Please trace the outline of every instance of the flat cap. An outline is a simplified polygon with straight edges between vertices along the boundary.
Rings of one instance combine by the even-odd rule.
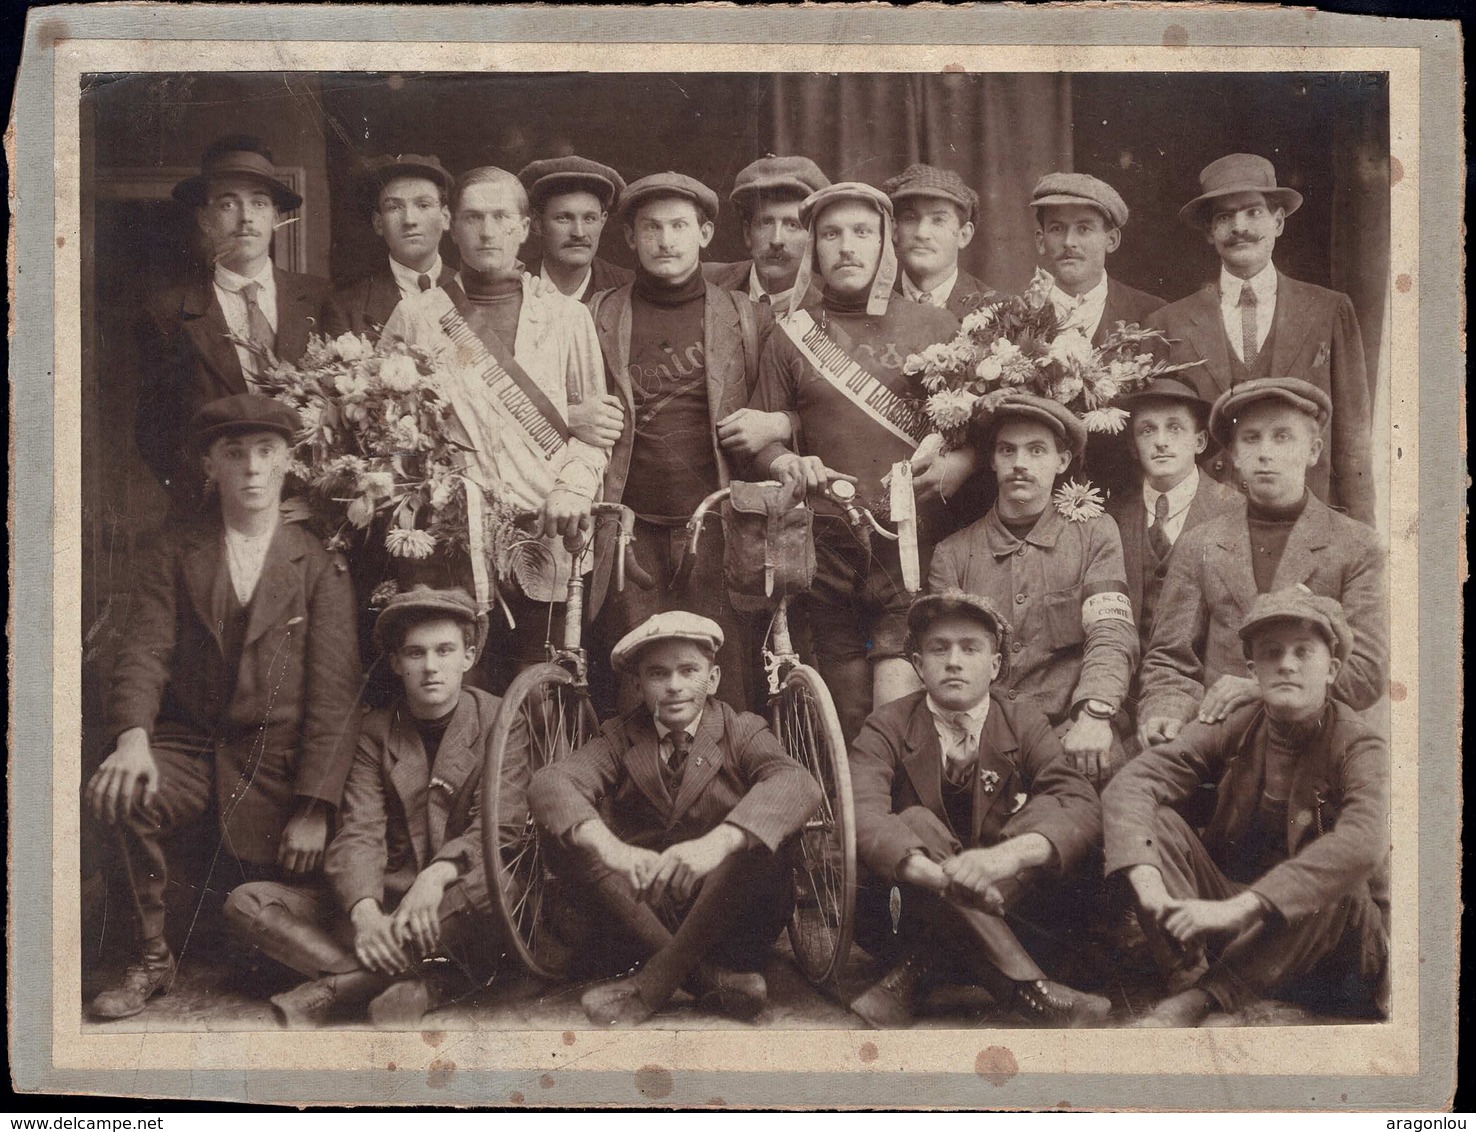
[[[1155,377],[1142,387],[1119,397],[1114,404],[1130,413],[1135,411],[1147,402],[1158,400],[1169,400],[1187,402],[1193,409],[1202,426],[1207,419],[1213,406],[1189,383],[1172,373]]]
[[[527,165],[516,175],[528,193],[531,207],[537,208],[549,197],[562,192],[588,191],[597,197],[608,212],[626,190],[626,184],[622,176],[611,167],[586,158],[571,156],[538,160]]]
[[[462,588],[436,589],[420,583],[410,590],[393,595],[377,618],[372,631],[374,644],[382,652],[390,651],[387,641],[395,638],[405,625],[445,619],[472,626],[476,629],[475,643],[478,648],[485,642],[488,627],[486,614],[478,610],[475,600]]]
[[[1281,401],[1313,418],[1320,429],[1325,428],[1332,416],[1332,403],[1326,392],[1301,379],[1272,377],[1255,379],[1233,386],[1217,399],[1211,411],[1209,427],[1212,438],[1222,446],[1228,448],[1232,442],[1235,420],[1252,404],[1268,400]]]
[[[974,425],[986,434],[992,434],[1001,421],[1014,417],[1023,418],[1043,423],[1050,427],[1079,461],[1084,455],[1088,432],[1083,421],[1064,405],[1053,399],[1021,391],[1010,391],[1002,396],[981,398],[975,405]]]
[[[252,393],[241,393],[207,402],[195,415],[190,425],[190,433],[196,445],[203,450],[219,436],[264,431],[276,432],[291,443],[302,426],[297,412],[288,405],[271,397]]]
[[[1346,661],[1352,650],[1353,633],[1340,602],[1330,597],[1316,594],[1302,583],[1258,595],[1238,632],[1248,653],[1257,631],[1274,622],[1293,621],[1308,624],[1323,636],[1333,654],[1341,661]]]
[[[620,194],[618,211],[622,220],[629,221],[640,204],[647,199],[673,196],[691,200],[705,213],[708,220],[715,222],[719,212],[719,201],[715,192],[695,179],[683,174],[668,171],[647,176],[632,183]]]
[[[1224,156],[1210,163],[1199,174],[1201,193],[1179,211],[1180,220],[1194,227],[1207,227],[1211,211],[1210,202],[1219,197],[1242,192],[1259,192],[1275,207],[1281,207],[1288,217],[1301,206],[1304,197],[1296,190],[1278,185],[1273,163],[1258,155],[1238,153]]]
[[[966,211],[966,220],[974,220],[979,201],[978,195],[954,171],[919,163],[911,164],[900,174],[883,183],[882,188],[894,203],[909,197],[934,197],[950,200]]]
[[[639,653],[651,644],[661,641],[676,640],[691,641],[714,653],[725,643],[723,631],[716,621],[680,609],[654,614],[620,639],[611,651],[611,666],[619,673],[629,672]]]
[[[926,631],[935,621],[947,616],[960,616],[967,617],[985,626],[996,639],[996,652],[1001,656],[1001,676],[1007,666],[1013,629],[1006,617],[987,597],[954,588],[921,594],[912,601],[907,614],[907,651],[912,652],[917,650]]]
[[[366,189],[372,189],[375,194],[388,182],[398,177],[414,177],[426,179],[436,184],[449,196],[454,184],[454,178],[435,155],[400,154],[375,156],[364,160],[362,176]]]
[[[800,156],[780,156],[768,155],[751,163],[738,172],[729,198],[731,202],[738,204],[746,197],[762,194],[803,198],[831,184],[828,178],[811,159]]]
[[[200,172],[177,183],[172,190],[172,197],[184,205],[199,207],[206,203],[210,179],[233,176],[255,181],[268,190],[280,212],[290,212],[302,206],[303,198],[284,181],[274,166],[271,153],[258,138],[248,135],[232,135],[216,140],[203,152]]]
[[[858,200],[873,206],[890,220],[893,216],[892,200],[878,188],[862,182],[838,182],[826,186],[813,192],[801,204],[800,223],[808,228],[818,213],[829,205],[844,200]]]
[[[1053,172],[1042,176],[1035,186],[1030,203],[1031,209],[1056,205],[1083,205],[1093,207],[1102,212],[1112,227],[1121,228],[1128,222],[1129,211],[1121,196],[1112,186],[1097,178],[1086,174]]]

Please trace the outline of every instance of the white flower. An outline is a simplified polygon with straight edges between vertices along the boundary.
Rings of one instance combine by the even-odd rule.
[[[1103,407],[1086,412],[1082,419],[1088,431],[1117,434],[1123,431],[1129,419],[1129,414],[1126,410],[1115,407]]]
[[[995,311],[993,306],[984,306],[965,316],[961,325],[961,332],[966,335],[971,335],[983,332],[993,325],[995,318]]]
[[[1058,511],[1070,522],[1086,522],[1103,514],[1105,510],[1105,500],[1097,489],[1089,483],[1085,484],[1073,480],[1061,486],[1055,493],[1053,500]]]
[[[1048,359],[1059,364],[1065,370],[1072,373],[1090,366],[1094,360],[1094,352],[1089,339],[1076,328],[1062,332],[1052,341],[1047,352]]]
[[[909,376],[915,376],[923,372],[927,366],[926,360],[921,354],[913,353],[908,355],[903,364],[903,373]]]
[[[372,348],[366,339],[350,332],[345,332],[332,341],[332,349],[342,360],[352,362],[367,357],[372,353]]]
[[[360,477],[356,486],[365,498],[372,500],[387,498],[391,495],[394,485],[394,478],[392,473],[387,471],[364,472]]]
[[[996,356],[991,354],[979,362],[975,370],[976,375],[979,379],[987,384],[997,383],[1002,379],[1004,366],[1001,360]]]
[[[1108,403],[1118,396],[1120,390],[1119,379],[1114,375],[1110,373],[1098,378],[1094,383],[1092,389],[1093,394],[1100,403]]]
[[[951,390],[937,393],[928,398],[926,405],[927,411],[934,423],[941,429],[951,429],[967,423],[977,396],[962,390]]]
[[[339,396],[346,399],[351,398],[361,398],[366,392],[366,382],[352,370],[334,375],[334,387]]]
[[[455,481],[446,476],[438,477],[433,483],[430,500],[430,504],[433,510],[439,511],[447,507],[453,500],[455,496]]]
[[[362,529],[368,527],[372,520],[375,512],[374,503],[364,496],[358,496],[349,502],[346,512],[348,520],[357,528]]]
[[[991,355],[999,360],[1002,365],[1007,365],[1022,357],[1022,351],[1017,344],[1006,338],[999,338],[992,343],[990,349]]]
[[[429,557],[435,551],[436,539],[428,531],[395,527],[386,532],[385,545],[391,555],[404,558],[421,559]]]
[[[1051,388],[1050,396],[1062,404],[1068,404],[1083,392],[1084,386],[1082,379],[1073,372],[1069,372]]]
[[[398,584],[393,580],[388,580],[379,584],[371,593],[369,599],[369,608],[381,608],[387,604],[390,598],[400,592]]]
[[[420,380],[419,372],[413,360],[405,354],[393,353],[382,359],[379,370],[379,377],[382,383],[396,392],[408,392],[416,388]]]

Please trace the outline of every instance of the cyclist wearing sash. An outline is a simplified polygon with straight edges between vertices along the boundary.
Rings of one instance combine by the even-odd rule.
[[[886,195],[870,185],[845,181],[810,194],[801,209],[809,240],[788,312],[768,341],[760,363],[754,408],[797,413],[801,442],[796,449],[779,442],[766,445],[754,459],[759,472],[801,488],[817,488],[833,477],[855,481],[860,502],[884,513],[889,497],[883,482],[893,463],[910,458],[930,428],[911,400],[920,390],[901,368],[907,355],[952,338],[959,324],[949,311],[904,300],[893,291],[898,269],[892,234],[892,204]],[[877,538],[865,546],[829,502],[817,500],[817,575],[803,605],[813,634],[817,666],[833,694],[847,740],[854,738],[873,706],[916,690],[916,678],[903,652],[909,596],[904,587],[896,545]],[[974,468],[973,451],[960,451],[915,465],[920,556],[925,573],[935,531],[945,513],[945,501]],[[816,271],[824,282],[820,303],[801,305]]]
[[[618,411],[604,401],[603,363],[590,314],[582,304],[525,278],[516,253],[531,229],[527,194],[518,179],[504,170],[484,166],[462,175],[452,199],[452,235],[463,265],[452,281],[400,303],[384,333],[433,351],[443,391],[452,404],[468,454],[467,476],[519,508],[542,513],[537,529],[545,554],[523,555],[516,583],[501,594],[517,621],[508,641],[494,650],[518,668],[541,660],[551,617],[555,634],[561,632],[562,604],[571,569],[571,556],[561,536],[572,536],[590,526],[590,506],[599,491],[609,454],[593,429],[570,427],[571,406],[594,406],[611,414],[618,428]]]

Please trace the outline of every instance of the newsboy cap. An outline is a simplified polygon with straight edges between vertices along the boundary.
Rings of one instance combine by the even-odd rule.
[[[1268,400],[1281,401],[1315,419],[1319,430],[1326,427],[1332,415],[1332,402],[1325,392],[1308,382],[1297,378],[1258,378],[1233,386],[1217,399],[1211,411],[1209,427],[1212,438],[1224,448],[1232,443],[1235,421],[1252,403]]]
[[[1192,408],[1203,428],[1213,406],[1191,384],[1174,374],[1164,374],[1153,378],[1143,387],[1118,397],[1115,404],[1131,414],[1147,402],[1158,400],[1168,400],[1184,402]]]
[[[625,191],[626,184],[622,176],[614,169],[601,163],[575,155],[537,160],[524,167],[517,175],[528,194],[531,208],[536,209],[551,196],[561,193],[580,191],[590,192],[600,200],[604,209],[610,210]]]
[[[1346,661],[1352,650],[1353,633],[1340,602],[1330,597],[1316,594],[1303,584],[1299,584],[1257,595],[1239,631],[1247,656],[1257,632],[1272,623],[1290,621],[1308,624],[1323,636],[1333,654],[1341,661]]]
[[[266,149],[258,138],[247,135],[233,135],[217,140],[203,152],[201,162],[201,172],[177,183],[171,193],[175,200],[188,206],[199,207],[207,203],[208,186],[210,179],[230,176],[243,177],[260,183],[267,189],[280,212],[289,212],[301,207],[304,199],[283,181],[275,168],[270,150]]]
[[[1299,208],[1303,200],[1301,194],[1294,189],[1278,186],[1274,167],[1270,161],[1258,155],[1236,153],[1219,158],[1204,168],[1199,175],[1201,193],[1179,210],[1180,219],[1192,227],[1207,228],[1210,202],[1219,197],[1242,192],[1260,192],[1273,206],[1281,207],[1288,217]]]
[[[978,195],[954,171],[920,163],[911,164],[900,174],[883,182],[882,189],[894,203],[906,198],[922,196],[947,199],[964,209],[966,221],[973,221],[978,205]]]
[[[190,433],[197,447],[203,451],[218,437],[252,432],[269,431],[283,436],[291,444],[302,425],[297,412],[285,403],[261,394],[241,393],[210,401],[195,414],[190,427]]]
[[[928,628],[937,621],[948,616],[966,617],[986,627],[995,639],[997,653],[1001,658],[1001,676],[1007,666],[1013,629],[1006,617],[987,597],[955,588],[950,588],[939,591],[921,594],[912,601],[907,614],[907,637],[906,648],[909,653],[917,651]]]
[[[473,598],[461,588],[434,589],[424,584],[418,584],[408,591],[394,594],[376,619],[372,632],[374,644],[382,653],[391,651],[390,641],[401,640],[408,627],[428,621],[446,619],[473,627],[475,631],[474,644],[479,650],[487,636],[488,624],[486,613],[479,611]]]
[[[892,200],[879,189],[863,182],[836,182],[812,192],[801,204],[800,223],[808,228],[819,213],[832,204],[845,200],[857,200],[874,207],[890,221],[894,216]]]
[[[728,199],[743,208],[748,198],[762,195],[788,196],[802,198],[831,184],[828,178],[811,159],[801,156],[783,156],[767,155],[744,167],[737,175]]]
[[[454,178],[435,155],[400,154],[375,156],[364,160],[362,178],[366,187],[376,194],[390,181],[399,177],[423,178],[437,184],[448,196],[454,185]]]
[[[690,641],[715,654],[724,644],[724,632],[716,622],[703,616],[680,610],[672,610],[652,615],[621,638],[612,649],[610,658],[613,669],[619,674],[631,671],[639,653],[652,644],[668,640]]]
[[[643,201],[654,198],[677,197],[692,200],[705,214],[708,221],[716,222],[719,210],[719,202],[716,193],[701,182],[683,174],[669,171],[646,176],[632,183],[621,193],[618,209],[620,218],[626,222],[630,222],[636,210]]]
[[[1011,391],[1002,396],[993,398],[982,398],[975,403],[973,424],[986,436],[992,435],[1002,421],[1014,417],[1023,418],[1047,424],[1078,461],[1083,457],[1087,439],[1087,430],[1083,421],[1064,405],[1053,399],[1021,391]]]
[[[1120,228],[1126,225],[1130,211],[1121,196],[1112,186],[1097,178],[1086,174],[1054,172],[1043,175],[1035,186],[1030,203],[1031,209],[1059,205],[1083,205],[1095,208],[1104,215],[1110,226]]]

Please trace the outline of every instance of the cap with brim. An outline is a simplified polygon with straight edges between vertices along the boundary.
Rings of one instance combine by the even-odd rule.
[[[1199,175],[1201,193],[1179,210],[1179,217],[1184,223],[1197,228],[1207,227],[1208,205],[1217,198],[1237,193],[1254,192],[1262,194],[1273,207],[1280,207],[1288,217],[1302,205],[1303,197],[1297,190],[1277,185],[1274,167],[1270,161],[1258,155],[1236,153],[1220,158],[1206,166]]]
[[[1074,205],[1091,207],[1102,213],[1110,226],[1120,228],[1126,225],[1130,213],[1124,200],[1112,186],[1090,175],[1078,173],[1050,173],[1042,176],[1034,188],[1030,205],[1032,209],[1057,205],[1066,206]]]
[[[966,617],[986,626],[996,639],[996,651],[1001,657],[1001,676],[1007,667],[1013,630],[1005,615],[987,597],[957,589],[949,589],[921,594],[910,605],[907,616],[908,652],[916,652],[928,627],[943,617],[952,616]]]
[[[1190,404],[1202,426],[1208,418],[1212,405],[1191,384],[1171,375],[1165,375],[1154,378],[1142,388],[1118,397],[1114,405],[1131,413],[1151,402],[1165,400],[1182,402]]]
[[[799,156],[774,156],[770,155],[752,162],[738,173],[729,196],[730,201],[741,206],[750,198],[764,195],[777,197],[804,198],[830,184],[829,179],[810,158]]]
[[[1087,438],[1086,425],[1069,409],[1055,400],[1024,392],[1012,392],[1002,397],[982,398],[975,404],[973,425],[986,435],[992,435],[1002,421],[1012,417],[1023,418],[1047,425],[1066,446],[1075,458],[1080,460],[1084,455]]]
[[[250,150],[230,150],[207,157],[200,173],[176,183],[172,193],[174,199],[187,206],[200,207],[207,203],[209,182],[213,179],[228,177],[243,177],[261,183],[270,193],[279,211],[290,212],[302,206],[303,198],[280,179],[276,169],[263,154]]]
[[[954,171],[924,164],[912,164],[900,174],[883,182],[882,189],[894,203],[911,197],[922,197],[948,200],[965,211],[965,221],[974,220],[978,205],[978,195]]]
[[[690,641],[715,654],[724,644],[724,634],[717,622],[702,616],[683,611],[669,611],[653,615],[622,637],[612,649],[610,658],[613,669],[619,673],[631,672],[640,653],[650,645],[663,641]]]
[[[196,446],[203,451],[220,436],[266,431],[277,433],[291,443],[302,426],[296,410],[278,400],[260,394],[244,393],[214,400],[201,407],[192,420],[189,432]]]
[[[435,589],[421,583],[408,591],[393,595],[375,621],[372,633],[374,643],[381,652],[389,651],[386,642],[400,634],[401,627],[435,620],[446,619],[475,627],[474,643],[479,650],[485,642],[488,629],[488,620],[485,613],[479,611],[473,598],[461,588]]]
[[[571,155],[566,157],[543,159],[530,163],[517,174],[528,194],[531,207],[536,210],[550,197],[557,194],[580,191],[590,192],[598,198],[606,211],[610,210],[626,190],[626,184],[622,176],[613,168],[586,158]]]
[[[655,198],[674,197],[691,200],[701,208],[709,221],[716,221],[719,210],[719,202],[716,194],[705,185],[691,177],[673,172],[665,172],[644,177],[632,183],[621,193],[618,208],[619,217],[625,222],[629,222],[642,202]]]
[[[412,177],[428,180],[440,187],[448,197],[454,186],[454,178],[435,155],[401,154],[393,156],[378,156],[366,160],[360,178],[365,191],[376,195],[389,182],[400,177]]]
[[[1346,661],[1351,653],[1353,633],[1341,604],[1333,598],[1314,593],[1304,585],[1300,584],[1258,595],[1239,630],[1239,635],[1247,651],[1258,632],[1271,624],[1288,621],[1310,625],[1326,640],[1332,653],[1341,661]]]
[[[1235,421],[1253,403],[1270,400],[1281,401],[1314,419],[1320,431],[1325,428],[1332,415],[1332,403],[1327,393],[1303,380],[1291,378],[1259,378],[1233,386],[1217,399],[1211,412],[1209,426],[1211,436],[1224,448],[1232,444]]]
[[[876,209],[881,216],[881,252],[867,299],[867,313],[876,318],[886,313],[897,280],[898,262],[893,237],[894,216],[892,203],[885,193],[873,186],[860,182],[839,182],[818,190],[804,200],[800,208],[800,222],[807,230],[807,243],[791,294],[788,315],[792,316],[802,305],[817,272],[815,224],[827,209],[835,204],[848,201],[858,201]]]

